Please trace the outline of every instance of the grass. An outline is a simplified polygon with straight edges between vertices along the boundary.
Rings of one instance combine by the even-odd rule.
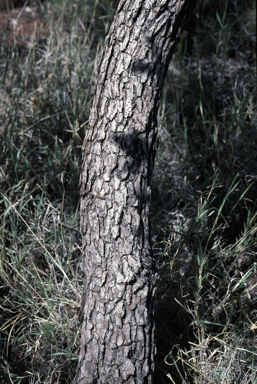
[[[152,217],[154,253],[161,267],[156,299],[157,354],[156,359],[156,383],[257,383],[257,351],[255,342],[257,326],[257,240],[256,179],[257,175],[256,68],[253,3],[199,1],[194,15],[184,28],[177,50],[167,75],[159,112],[159,143],[153,180]],[[83,283],[78,188],[81,157],[81,146],[88,120],[95,82],[94,75],[102,45],[114,14],[117,1],[74,1],[45,3],[43,7],[50,25],[49,37],[40,41],[33,40],[22,53],[14,43],[14,48],[1,40],[0,77],[1,91],[0,118],[0,384],[17,383],[71,383],[75,372],[80,340],[77,320]]]

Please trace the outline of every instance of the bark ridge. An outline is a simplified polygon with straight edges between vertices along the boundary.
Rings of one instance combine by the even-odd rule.
[[[154,343],[153,302],[155,276],[150,237],[149,207],[151,195],[150,184],[155,155],[158,103],[165,74],[174,49],[177,36],[183,20],[190,11],[195,1],[139,0],[121,0],[105,43],[102,58],[99,65],[96,92],[90,116],[90,127],[86,135],[83,147],[83,159],[81,179],[81,227],[85,260],[84,267],[85,277],[82,310],[82,329],[81,350],[77,373],[73,384],[126,384],[136,384],[151,383],[153,375]]]

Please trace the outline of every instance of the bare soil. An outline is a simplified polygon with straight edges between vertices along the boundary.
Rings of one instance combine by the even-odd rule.
[[[22,6],[25,1],[17,1],[12,3],[15,5],[22,5],[18,7],[11,7],[8,9],[4,9],[4,1],[0,0],[0,46],[17,46],[19,50],[23,48],[28,48],[34,40],[41,41],[45,39],[49,33],[49,22],[45,18],[39,7],[34,2],[34,6]]]

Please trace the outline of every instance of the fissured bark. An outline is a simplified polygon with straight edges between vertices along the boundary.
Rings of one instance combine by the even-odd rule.
[[[150,185],[154,162],[156,143],[158,103],[164,79],[182,23],[192,10],[196,0],[121,0],[105,43],[101,60],[99,64],[95,97],[90,117],[90,126],[86,134],[83,149],[83,160],[81,178],[81,229],[83,238],[84,266],[85,278],[82,308],[81,351],[74,384],[135,384],[152,383],[155,345],[154,338],[153,306],[155,271],[151,248],[149,213],[151,193]]]

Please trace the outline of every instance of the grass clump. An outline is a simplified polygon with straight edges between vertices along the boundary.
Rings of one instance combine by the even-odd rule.
[[[257,267],[256,248],[257,214],[255,197],[257,164],[256,151],[256,70],[254,56],[256,44],[254,32],[251,3],[240,6],[240,17],[236,17],[238,9],[235,2],[200,2],[197,6],[195,14],[182,33],[177,53],[171,65],[166,81],[159,117],[159,149],[154,176],[153,217],[156,256],[162,266],[156,301],[157,349],[157,363],[156,382],[187,383],[252,383],[257,381],[257,352],[255,340],[257,327]]]
[[[80,172],[81,146],[87,123],[92,94],[92,75],[94,70],[96,53],[91,52],[93,36],[84,25],[90,17],[86,11],[78,16],[75,9],[70,18],[65,19],[73,4],[65,4],[57,19],[55,7],[49,7],[45,10],[49,23],[49,32],[46,39],[30,41],[22,55],[17,47],[10,48],[7,41],[2,41],[2,55],[0,61],[1,95],[0,156],[1,160],[0,177],[0,240],[0,330],[1,334],[0,373],[0,383],[70,383],[74,375],[79,345],[79,338],[77,318],[82,287],[81,240],[79,225],[79,197],[78,184]]]
[[[257,376],[257,355],[255,339],[257,326],[256,220],[257,216],[255,197],[257,166],[255,47],[253,8],[251,1],[243,3],[200,0],[193,17],[182,32],[178,48],[167,74],[159,114],[159,144],[153,181],[152,216],[154,254],[161,267],[156,299],[157,354],[156,361],[156,383],[255,383]],[[34,36],[22,50],[16,43],[11,47],[6,40],[1,40],[0,75],[1,98],[0,109],[0,383],[71,383],[76,367],[80,338],[77,318],[83,285],[78,190],[82,142],[87,125],[95,81],[94,75],[103,42],[113,17],[117,2],[95,1],[57,1],[40,4],[49,24],[48,34],[39,41]]]

